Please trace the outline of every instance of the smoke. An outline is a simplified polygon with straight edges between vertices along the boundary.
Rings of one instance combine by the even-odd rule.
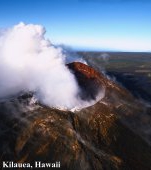
[[[52,44],[49,40],[45,38],[45,30],[42,26],[38,25],[20,23],[17,25],[4,31],[0,32],[0,98],[6,98],[10,96],[15,95],[21,92],[33,92],[38,100],[42,103],[51,107],[55,107],[71,109],[83,105],[86,106],[90,104],[86,103],[79,98],[79,88],[73,74],[69,71],[65,64],[66,60],[66,55],[63,51],[61,47],[57,47]]]
[[[65,60],[66,58],[66,63],[76,62],[80,62],[87,65],[87,62],[81,57],[83,56],[81,56],[70,47],[63,45],[59,45],[61,48],[62,46],[63,52],[66,56]]]
[[[108,53],[103,53],[101,54],[100,54],[99,58],[103,58],[101,59],[106,63],[108,63],[110,56]]]

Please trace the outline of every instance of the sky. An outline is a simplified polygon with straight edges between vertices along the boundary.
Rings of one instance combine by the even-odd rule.
[[[4,28],[11,27],[19,22],[23,22],[27,24],[39,24],[45,27],[47,32],[45,37],[49,38],[52,43],[57,44],[62,44],[76,50],[111,51],[139,51],[151,52],[151,0],[0,0],[0,28]]]

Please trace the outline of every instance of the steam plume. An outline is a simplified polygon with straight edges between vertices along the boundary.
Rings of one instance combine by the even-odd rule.
[[[77,106],[83,105],[87,104],[82,101],[78,98],[79,89],[73,74],[71,73],[65,65],[66,55],[62,52],[62,48],[53,46],[49,40],[45,39],[45,30],[42,26],[30,24],[26,25],[23,22],[17,25],[0,33],[0,98],[4,98],[9,96],[14,95],[20,92],[26,92],[30,91],[35,92],[36,96],[42,103],[51,107],[62,107],[66,108],[71,109]]]

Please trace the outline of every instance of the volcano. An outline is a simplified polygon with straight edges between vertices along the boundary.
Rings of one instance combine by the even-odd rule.
[[[74,62],[67,65],[70,71],[74,74],[81,91],[80,95],[81,99],[89,101],[89,100],[96,99],[97,95],[100,91],[104,90],[104,94],[103,98],[93,105],[74,112],[61,110],[48,107],[37,102],[32,103],[33,95],[29,93],[25,94],[0,102],[0,157],[1,161],[12,161],[18,163],[31,163],[34,168],[35,161],[47,162],[60,162],[60,169],[67,170],[109,170],[113,169],[118,170],[149,170],[151,167],[151,156],[150,137],[144,129],[146,123],[141,119],[145,117],[148,122],[149,120],[149,111],[144,105],[144,104],[134,98],[127,90],[106,77],[105,75],[84,64],[78,62]],[[49,169],[45,167],[42,169]]]

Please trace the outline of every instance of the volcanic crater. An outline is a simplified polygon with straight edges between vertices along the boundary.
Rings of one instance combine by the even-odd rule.
[[[84,64],[78,62],[74,62],[67,65],[71,72],[74,74],[81,89],[81,98],[84,100],[96,99],[97,94],[100,90],[105,89],[105,94],[103,98],[95,104],[89,107],[73,112],[60,110],[35,103],[34,109],[29,107],[32,95],[25,95],[8,100],[9,101],[0,102],[0,154],[1,161],[30,162],[33,166],[35,161],[50,162],[60,161],[61,169],[64,170],[109,170],[113,169],[118,170],[144,170],[142,169],[149,170],[151,166],[151,143],[149,143],[149,136],[146,135],[141,125],[140,118],[144,112],[144,108],[143,104],[136,100],[127,90],[108,79],[102,74],[96,71],[92,68]]]

